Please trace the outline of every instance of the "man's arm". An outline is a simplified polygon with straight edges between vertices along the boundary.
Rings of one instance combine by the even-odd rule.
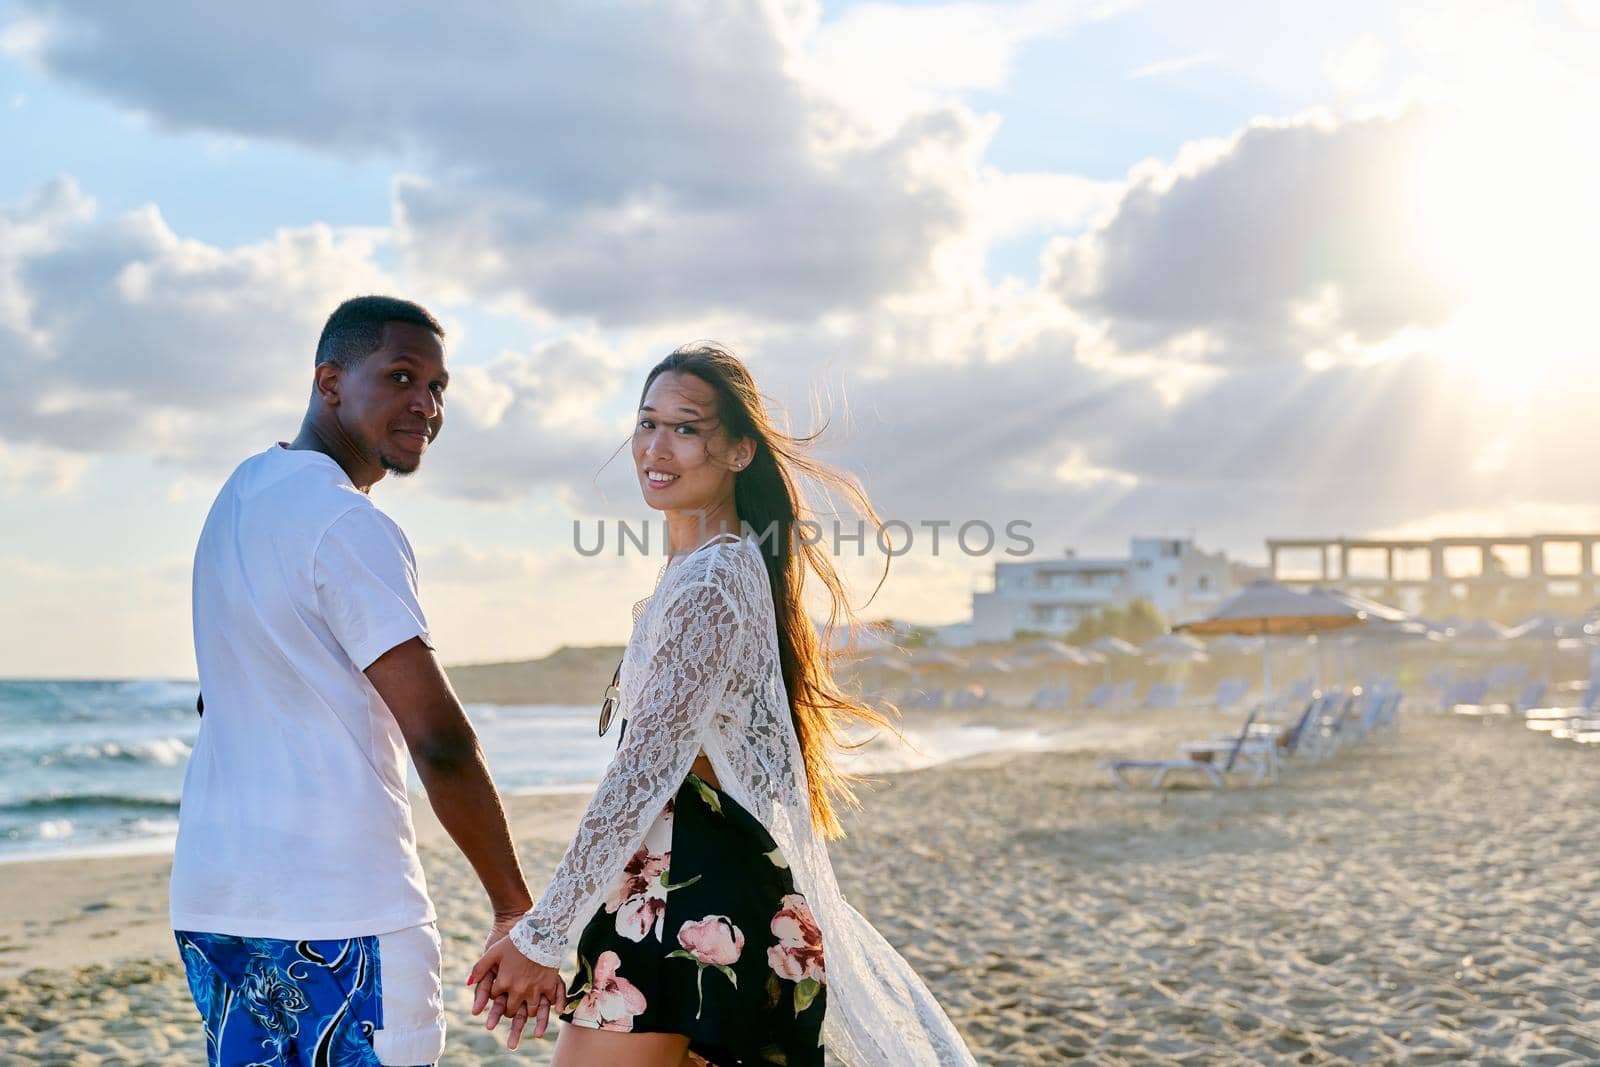
[[[488,771],[478,739],[432,650],[419,638],[412,638],[381,655],[364,672],[396,718],[432,807],[443,826],[475,870],[490,899],[497,932],[525,914],[533,905],[516,855],[500,798]]]

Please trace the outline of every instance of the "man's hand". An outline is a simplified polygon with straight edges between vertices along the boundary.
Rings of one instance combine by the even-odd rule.
[[[508,938],[503,938],[489,947],[469,973],[468,984],[478,984],[478,1001],[485,1001],[484,987],[488,988],[487,997],[504,998],[505,1006],[501,1012],[515,1012],[507,1047],[513,1051],[519,1046],[522,1029],[532,1014],[535,1026],[534,1036],[541,1039],[547,1029],[551,1006],[556,1006],[558,1011],[565,1006],[565,985],[558,971],[527,959]]]
[[[492,1031],[506,1014],[506,999],[503,995],[491,999],[490,990],[492,983],[479,981],[471,1014],[476,1017],[488,1006],[489,1014],[485,1021],[485,1028]],[[511,929],[522,916],[514,915],[497,915],[490,932],[484,942],[484,952],[510,933]],[[514,1039],[520,1040],[520,1035],[527,1022],[527,1014],[525,1010],[513,1016],[512,1031]]]

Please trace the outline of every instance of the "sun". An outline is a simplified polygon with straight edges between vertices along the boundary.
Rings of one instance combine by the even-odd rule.
[[[1600,173],[1600,140],[1590,134],[1600,103],[1594,82],[1530,62],[1515,69],[1497,68],[1453,102],[1420,150],[1408,192],[1419,260],[1461,294],[1459,312],[1431,339],[1438,354],[1493,387],[1529,386],[1574,368],[1600,351],[1591,317],[1600,280],[1594,265],[1600,253],[1600,201],[1595,192]]]

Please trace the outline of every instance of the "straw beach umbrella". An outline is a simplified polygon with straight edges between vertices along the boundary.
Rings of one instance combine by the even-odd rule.
[[[1336,588],[1319,586],[1311,589],[1310,594],[1322,594],[1363,613],[1366,623],[1381,622],[1400,623],[1411,621],[1412,617],[1406,612],[1363,596]]]
[[[1135,646],[1126,641],[1111,635],[1107,635],[1095,640],[1085,647],[1091,651],[1098,653],[1107,659],[1135,656],[1139,655],[1139,649]]]
[[[1510,631],[1502,624],[1486,619],[1479,619],[1455,631],[1454,638],[1457,642],[1488,645],[1497,644],[1505,639]]]
[[[1253,655],[1260,652],[1264,643],[1264,638],[1236,635],[1225,635],[1208,644],[1207,649],[1213,654],[1236,655]]]
[[[1103,681],[1109,684],[1111,677],[1111,665],[1113,660],[1132,658],[1137,658],[1140,654],[1139,648],[1113,635],[1104,635],[1084,647],[1100,657],[1105,666]]]
[[[965,660],[948,651],[937,650],[915,656],[913,662],[913,666],[920,669],[958,669],[963,668],[967,665]]]
[[[1569,624],[1555,616],[1543,613],[1538,613],[1506,631],[1506,639],[1517,641],[1536,641],[1553,642],[1565,637],[1582,635],[1582,627]]]
[[[857,670],[873,670],[897,673],[910,673],[912,668],[903,654],[889,654],[879,653],[862,659],[857,665]]]
[[[1165,667],[1178,668],[1189,665],[1208,662],[1210,658],[1202,642],[1182,634],[1167,633],[1157,636],[1140,647],[1147,663],[1159,664]],[[1182,671],[1163,671],[1164,679],[1171,682],[1182,677]]]
[[[1148,657],[1158,658],[1163,657],[1176,657],[1182,659],[1194,653],[1204,654],[1206,650],[1205,643],[1180,633],[1167,633],[1158,636],[1141,646],[1141,652]]]
[[[1314,586],[1310,591],[1314,594],[1324,594],[1364,614],[1362,625],[1353,628],[1337,643],[1335,659],[1341,674],[1345,673],[1347,665],[1343,651],[1360,642],[1365,637],[1376,633],[1374,627],[1411,625],[1416,621],[1406,612],[1355,593],[1331,587]],[[1322,659],[1319,643],[1318,664],[1320,677]]]
[[[1056,640],[1041,640],[1030,643],[1019,652],[1016,661],[1020,663],[1025,662],[1034,666],[1053,664],[1072,666],[1086,666],[1099,660],[1092,659],[1079,649]]]
[[[1541,612],[1534,615],[1508,630],[1506,636],[1507,640],[1536,647],[1541,678],[1549,679],[1551,670],[1551,651],[1572,651],[1577,649],[1570,643],[1563,647],[1566,638],[1585,636],[1582,625],[1573,625],[1551,614]]]
[[[1175,626],[1173,630],[1198,635],[1237,635],[1261,637],[1286,636],[1307,636],[1357,625],[1366,619],[1366,612],[1328,594],[1325,590],[1301,593],[1269,580],[1258,580],[1222,603],[1212,615],[1204,619]],[[1270,653],[1263,646],[1263,701],[1271,704]]]

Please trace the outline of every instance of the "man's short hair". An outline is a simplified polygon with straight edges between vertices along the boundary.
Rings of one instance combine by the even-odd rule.
[[[395,321],[408,323],[426,328],[442,340],[445,335],[444,329],[428,311],[413,302],[380,295],[367,295],[346,300],[329,316],[317,344],[315,366],[331,363],[345,370],[357,365],[381,346],[384,324]]]

